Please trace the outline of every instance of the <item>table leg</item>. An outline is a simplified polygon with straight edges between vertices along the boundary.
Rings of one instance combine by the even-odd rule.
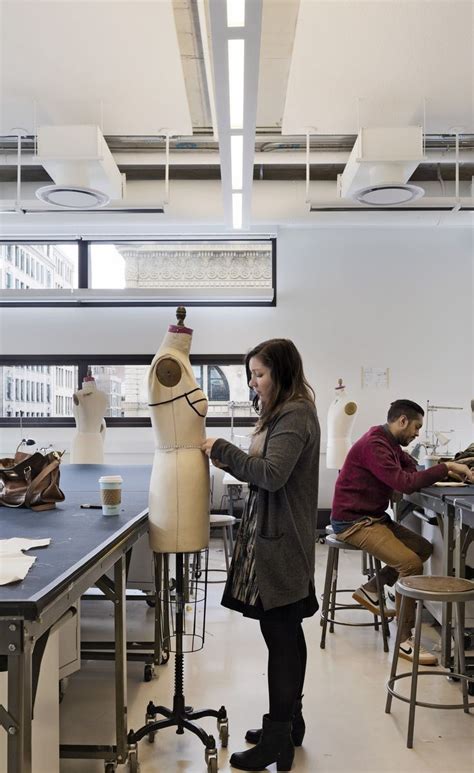
[[[443,517],[443,572],[445,576],[454,576],[454,550],[455,546],[454,509],[447,504]],[[451,665],[452,623],[452,603],[447,603],[442,605],[441,661],[443,666],[448,669]]]
[[[126,561],[123,554],[120,559],[115,563],[114,568],[115,602],[114,607],[115,649],[115,690],[116,712],[116,727],[117,761],[123,764],[126,760],[128,751],[127,732],[127,649],[126,626]]]
[[[7,769],[9,773],[32,773],[32,645],[29,637],[23,636],[23,642],[21,646],[17,646],[17,650],[8,656],[8,712],[15,723],[7,730],[8,736]],[[21,625],[18,621],[15,625]]]

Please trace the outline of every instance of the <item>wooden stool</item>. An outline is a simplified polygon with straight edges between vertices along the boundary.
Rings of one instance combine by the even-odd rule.
[[[395,643],[390,677],[387,683],[388,692],[385,711],[390,714],[392,696],[410,704],[407,739],[407,747],[412,749],[416,706],[444,709],[455,709],[462,708],[466,714],[473,705],[468,703],[468,682],[474,682],[465,674],[464,634],[463,615],[465,602],[474,600],[474,583],[464,579],[445,576],[410,576],[397,580],[396,590],[401,596],[401,604],[397,635]],[[428,674],[446,677],[446,672],[432,669],[419,671],[419,650],[420,646],[423,600],[454,604],[456,615],[456,633],[455,637],[460,673],[448,674],[461,680],[463,699],[462,704],[435,704],[416,700],[418,676]],[[417,603],[412,671],[396,675],[397,665],[407,597],[415,599]],[[396,692],[393,686],[396,680],[411,677],[411,690],[409,699]]]

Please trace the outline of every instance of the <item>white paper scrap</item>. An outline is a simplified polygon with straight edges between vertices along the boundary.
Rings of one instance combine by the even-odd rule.
[[[31,567],[36,560],[36,556],[27,556],[21,551],[39,547],[44,547],[50,544],[52,538],[38,539],[35,540],[26,538],[10,538],[12,539],[0,540],[0,585],[3,585],[23,580]]]

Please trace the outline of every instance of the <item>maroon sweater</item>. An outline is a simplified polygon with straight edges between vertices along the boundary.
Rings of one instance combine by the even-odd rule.
[[[364,516],[378,517],[383,515],[387,509],[392,491],[396,491],[408,494],[446,478],[448,474],[448,467],[442,463],[423,471],[417,471],[415,462],[401,447],[385,426],[374,426],[353,445],[347,456],[336,483],[331,516],[332,520],[348,522],[356,520]]]

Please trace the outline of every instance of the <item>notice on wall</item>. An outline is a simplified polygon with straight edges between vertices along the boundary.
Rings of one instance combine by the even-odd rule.
[[[362,388],[388,389],[389,385],[389,368],[367,367],[361,366],[361,384]]]

